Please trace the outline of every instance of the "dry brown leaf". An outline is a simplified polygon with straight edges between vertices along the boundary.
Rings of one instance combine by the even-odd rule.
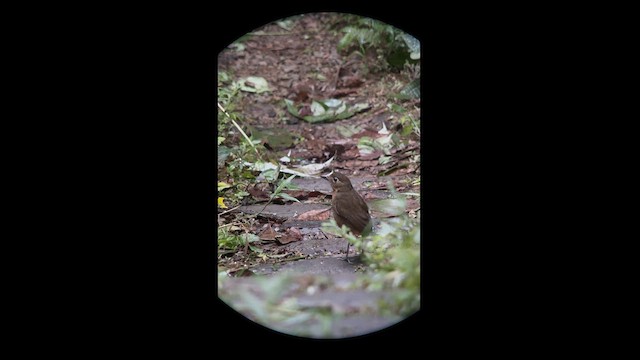
[[[325,209],[315,210],[308,211],[299,215],[299,216],[295,218],[296,220],[307,221],[322,221],[327,220],[330,216],[330,208]]]
[[[248,189],[248,192],[257,200],[267,200],[270,198],[269,194],[265,191],[260,189],[256,186],[253,187]]]
[[[378,164],[378,160],[370,160],[364,161],[357,159],[353,159],[355,160],[348,160],[344,161],[343,165],[345,168],[354,170],[357,169],[362,169],[367,168],[374,167]]]
[[[352,88],[361,86],[363,84],[363,80],[361,79],[357,76],[345,76],[342,80],[342,87],[347,88]]]
[[[291,196],[299,200],[299,201],[306,200],[312,197],[316,197],[324,194],[321,194],[323,193],[317,191],[295,190],[289,190],[283,192],[286,193]]]
[[[302,239],[302,235],[299,229],[291,227],[292,228],[288,228],[285,234],[277,240],[280,244],[287,244],[291,242],[298,241]]]
[[[359,157],[359,160],[366,161],[372,160],[376,160],[383,154],[381,151],[377,150],[369,154],[363,155]]]
[[[271,241],[276,240],[276,233],[272,228],[270,224],[267,224],[267,225],[266,229],[261,232],[259,236],[260,240],[267,240]]]
[[[353,94],[359,92],[355,89],[337,89],[339,90],[335,90],[332,94],[332,97],[337,98],[343,97],[348,95]]]
[[[412,211],[416,209],[420,208],[421,204],[420,203],[417,199],[411,198],[409,199],[407,199],[407,204],[406,206],[408,211]]]
[[[382,137],[377,131],[366,129],[365,129],[359,133],[353,135],[352,138],[354,139],[358,139],[362,137],[369,137],[375,139],[381,137]]]

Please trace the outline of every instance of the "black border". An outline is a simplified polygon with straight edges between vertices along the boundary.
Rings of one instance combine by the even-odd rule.
[[[541,31],[539,13],[513,9],[508,17],[496,9],[462,8],[449,11],[392,7],[387,4],[332,8],[289,8],[267,4],[267,11],[239,2],[236,7],[212,10],[170,7],[128,8],[116,13],[104,10],[103,17],[93,14],[78,24],[72,21],[61,37],[51,36],[54,45],[36,58],[43,63],[57,60],[67,66],[47,69],[63,74],[56,84],[66,84],[68,72],[77,74],[72,96],[60,85],[61,101],[70,109],[54,113],[64,125],[68,111],[78,115],[70,140],[57,140],[54,146],[70,148],[44,176],[65,177],[66,187],[51,187],[50,192],[67,194],[68,188],[79,193],[73,219],[62,210],[67,201],[56,202],[55,213],[62,214],[62,222],[81,234],[72,260],[83,259],[74,269],[74,283],[90,306],[80,315],[92,317],[87,329],[115,327],[120,337],[225,344],[255,340],[279,341],[262,330],[232,329],[232,319],[217,312],[215,288],[215,192],[215,100],[216,58],[220,49],[238,36],[273,19],[305,12],[336,10],[361,14],[389,22],[416,35],[422,42],[423,257],[421,318],[401,332],[381,332],[360,340],[376,351],[379,339],[411,339],[406,346],[436,343],[460,332],[480,336],[489,326],[498,324],[504,334],[551,317],[544,314],[555,295],[544,291],[554,281],[549,269],[562,243],[548,226],[564,214],[556,206],[556,197],[563,198],[556,188],[566,159],[555,160],[559,134],[570,134],[563,122],[571,113],[556,115],[554,107],[566,97],[565,70],[572,65],[559,61],[565,40],[553,42],[557,27]],[[51,233],[45,239],[65,239],[66,233]],[[69,157],[74,161],[67,169],[60,164]],[[417,24],[414,30],[402,23]],[[56,45],[70,39],[66,47]]]

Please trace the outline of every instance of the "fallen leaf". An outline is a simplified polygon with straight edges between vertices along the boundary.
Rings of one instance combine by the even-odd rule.
[[[245,268],[240,268],[242,269],[232,270],[228,271],[228,275],[234,277],[243,277],[254,276],[255,274],[254,272],[250,270]]]
[[[253,197],[257,200],[267,200],[270,198],[269,194],[265,191],[260,189],[256,186],[253,187],[248,189],[248,191],[251,195]]]
[[[328,209],[313,210],[300,214],[299,216],[295,218],[296,220],[307,221],[321,221],[328,220],[330,216],[330,208],[326,208]]]
[[[228,208],[224,203],[224,198],[222,197],[218,197],[218,206],[222,208]]]
[[[352,94],[357,93],[357,90],[355,89],[337,89],[339,90],[335,90],[332,94],[332,96],[337,98],[346,96]]]
[[[314,163],[295,167],[298,171],[301,171],[307,174],[317,174],[321,172],[330,165],[333,160],[334,160],[334,156],[332,156],[332,157],[323,163],[317,164]]]
[[[407,209],[411,211],[413,211],[416,209],[420,208],[421,205],[419,201],[415,199],[407,199]]]
[[[377,150],[373,152],[372,153],[360,156],[358,159],[364,161],[375,160],[377,159],[383,154],[382,151]]]
[[[323,193],[317,191],[295,190],[291,190],[281,193],[282,196],[282,194],[286,194],[298,200],[305,200],[312,197],[316,197],[324,194],[321,194]]]
[[[280,166],[280,172],[284,173],[293,174],[302,177],[316,177],[318,176],[308,174],[303,172],[294,170],[287,167],[283,165],[278,165],[272,163],[264,162],[259,162],[255,163],[245,162],[244,164],[249,167],[253,170],[263,172],[272,169],[276,169]]]
[[[263,231],[261,232],[259,236],[260,240],[269,240],[271,241],[276,240],[276,233],[272,228],[270,224],[267,224],[267,228]]]
[[[277,240],[282,245],[301,240],[302,239],[302,235],[299,229],[291,227],[292,228],[288,228],[285,234]]]
[[[358,87],[363,84],[363,80],[356,76],[345,76],[342,80],[342,87],[347,88],[351,88]]]
[[[221,191],[227,188],[229,188],[233,186],[229,184],[224,182],[218,182],[218,191]]]
[[[293,227],[291,227],[286,230],[287,235],[288,234],[293,234],[291,235],[299,239],[302,239],[302,235],[301,231],[297,228]]]
[[[378,131],[378,134],[384,135],[388,135],[390,133],[386,127],[386,125],[383,120],[382,125],[382,129]]]
[[[241,90],[248,92],[260,93],[270,91],[267,80],[262,77],[248,76],[250,77],[238,79],[237,83],[239,84],[240,91]]]

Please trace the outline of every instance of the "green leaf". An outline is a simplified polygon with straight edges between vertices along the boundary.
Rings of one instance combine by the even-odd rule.
[[[248,92],[261,93],[270,91],[267,81],[262,77],[250,76],[246,78],[242,78],[237,81],[240,86],[240,90]]]
[[[372,138],[365,136],[364,136],[359,139],[357,146],[361,155],[364,155],[369,154],[375,151],[374,142]]]
[[[390,155],[390,152],[394,145],[393,138],[393,133],[386,136],[381,137],[374,140],[373,144],[374,148],[381,150],[387,155]]]
[[[245,244],[248,243],[255,242],[260,240],[258,235],[249,233],[245,233],[241,235],[240,236],[242,240],[243,240]]]
[[[275,176],[274,181],[279,177],[281,169],[281,164],[278,163],[276,168],[275,171]]]
[[[285,30],[290,31],[293,27],[295,25],[292,20],[288,19],[287,20],[277,21],[276,24],[280,27]]]
[[[336,129],[343,137],[347,138],[351,138],[353,135],[358,133],[362,131],[362,127],[357,125],[350,124],[348,125],[338,125],[337,124]]]
[[[279,194],[282,190],[283,188],[287,187],[293,178],[295,178],[296,175],[291,175],[290,177],[280,182],[274,193],[275,194]]]
[[[250,195],[249,193],[243,190],[242,190],[235,193],[233,194],[236,198],[241,199]]]
[[[310,116],[304,116],[302,119],[310,123],[327,122],[331,122],[336,120],[335,116],[332,112],[327,112],[323,114],[318,116],[308,115]]]
[[[287,109],[290,113],[296,117],[300,118],[300,115],[298,109],[294,106],[294,102],[293,101],[288,99],[284,99]]]
[[[268,182],[272,182],[276,180],[277,178],[275,169],[267,169],[263,171],[262,171],[260,175],[258,177],[259,181],[261,179],[263,179]]]
[[[236,51],[241,52],[245,50],[246,46],[243,44],[239,42],[235,42],[229,45],[230,48],[236,48]]]
[[[347,109],[347,105],[343,101],[336,99],[329,99],[324,102],[314,101],[311,106],[311,109],[314,115],[300,116],[299,110],[294,106],[294,102],[288,99],[284,99],[288,111],[296,117],[310,123],[327,122],[331,122],[348,118],[371,107],[368,103],[360,103],[352,106]]]
[[[366,103],[358,103],[354,105],[350,110],[356,112],[360,112],[362,111],[370,108],[370,104]]]
[[[222,71],[219,71],[218,74],[218,82],[220,83],[224,83],[229,81],[229,76],[226,72]]]
[[[334,112],[338,115],[346,111],[347,108],[346,103],[342,103],[338,108],[336,108]]]
[[[406,112],[406,109],[403,107],[399,105],[394,103],[389,103],[391,104],[387,104],[387,107],[394,112],[402,114]]]
[[[300,202],[299,200],[294,197],[293,197],[286,193],[280,193],[279,196],[284,199],[287,200],[296,202]]]
[[[401,96],[409,98],[420,98],[420,79],[418,78],[410,82],[406,87],[401,90],[400,95]]]
[[[332,98],[325,101],[322,103],[328,108],[337,108],[343,105],[344,103],[344,101],[337,99]]]
[[[391,161],[392,157],[390,156],[381,155],[378,160],[378,164],[381,165],[383,165]]]
[[[420,52],[420,41],[418,40],[414,37],[406,33],[402,33],[402,38],[409,49],[411,53],[417,53],[419,60]]]
[[[222,146],[218,146],[218,157],[217,161],[218,163],[218,167],[222,167],[224,164],[226,160],[231,153],[231,149],[225,146],[220,145]]]
[[[218,182],[217,187],[218,185],[218,192],[219,192],[225,189],[232,187],[233,186],[229,184],[224,182]]]
[[[320,116],[326,113],[326,110],[324,104],[314,100],[311,105],[311,112],[312,112],[314,116]]]

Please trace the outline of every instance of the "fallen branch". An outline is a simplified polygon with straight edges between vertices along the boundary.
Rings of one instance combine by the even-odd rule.
[[[299,255],[301,256],[291,257],[293,258],[286,258],[279,261],[281,262],[290,261],[301,260],[299,259],[304,259],[307,257],[303,255]]]

